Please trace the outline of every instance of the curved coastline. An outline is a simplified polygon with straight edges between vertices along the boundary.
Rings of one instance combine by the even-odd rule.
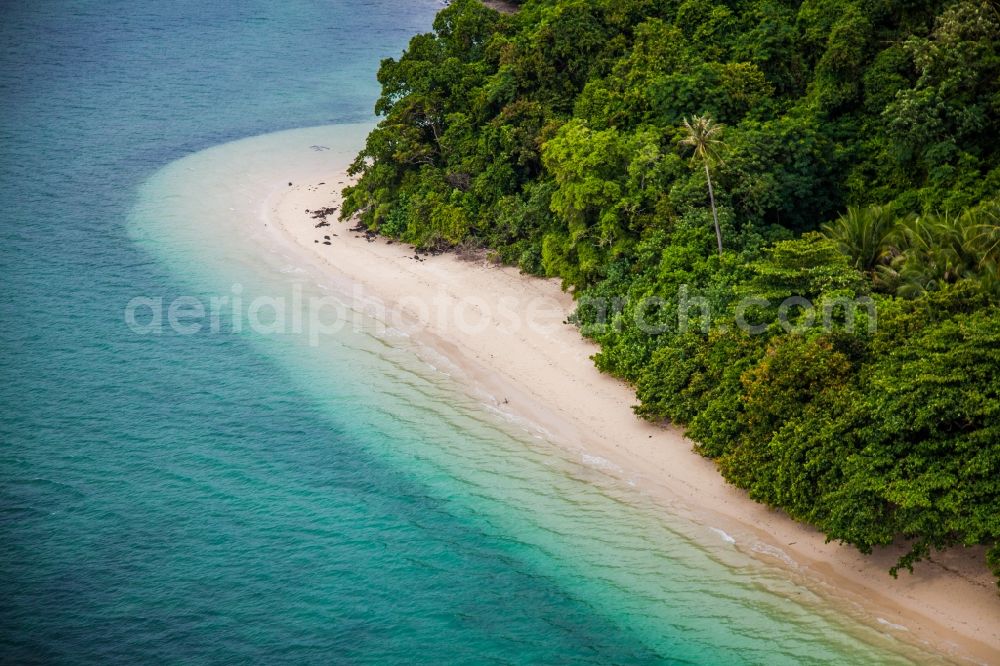
[[[167,253],[183,251],[197,271],[214,272],[221,266],[242,266],[233,276],[248,272],[245,242],[263,247],[274,271],[304,271],[327,283],[353,309],[384,317],[406,350],[441,368],[471,389],[476,400],[502,418],[566,451],[579,461],[625,483],[671,514],[705,527],[701,536],[787,572],[790,579],[841,603],[845,611],[902,641],[928,644],[950,658],[987,662],[1000,657],[1000,602],[987,575],[980,576],[960,553],[894,581],[885,573],[893,554],[868,558],[847,547],[826,543],[820,534],[752,501],[723,481],[710,462],[694,453],[681,433],[647,424],[631,415],[632,393],[628,386],[597,372],[588,357],[597,349],[563,321],[573,302],[554,282],[521,276],[514,270],[444,255],[416,259],[408,248],[348,232],[348,226],[336,223],[317,229],[313,211],[336,204],[346,166],[370,124],[295,130],[220,146],[175,163],[153,178],[137,214],[143,221],[166,214],[228,221],[216,228],[195,224],[177,228],[165,244],[160,229],[141,223],[132,226],[136,237]],[[500,317],[500,300],[529,298],[555,315],[539,331]],[[202,189],[217,206],[205,210],[205,197],[187,202],[176,188],[172,197],[162,194],[179,183]],[[431,309],[418,306],[421,299],[450,307],[449,322],[435,321]],[[296,145],[297,149],[275,157],[269,150],[279,143]],[[247,238],[231,243],[233,229],[244,228]],[[469,327],[455,326],[455,313],[461,311]],[[338,235],[327,245],[321,240],[332,232]]]

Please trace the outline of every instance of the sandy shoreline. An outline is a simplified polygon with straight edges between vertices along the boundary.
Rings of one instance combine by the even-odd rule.
[[[317,174],[311,181],[283,189],[266,203],[265,214],[270,227],[315,256],[332,278],[365,286],[367,297],[377,297],[397,318],[392,321],[450,359],[469,380],[494,398],[497,409],[539,425],[552,441],[580,455],[602,458],[623,478],[671,510],[723,529],[740,549],[787,566],[794,577],[860,606],[869,619],[904,639],[928,643],[944,654],[981,663],[1000,663],[1000,595],[983,563],[982,549],[955,550],[918,565],[914,576],[904,572],[895,581],[886,572],[896,555],[889,551],[866,557],[849,547],[824,543],[823,535],[747,498],[743,492],[726,484],[711,462],[695,454],[681,432],[652,425],[633,416],[634,392],[625,384],[598,372],[588,357],[598,349],[563,320],[574,309],[571,297],[560,290],[558,281],[525,277],[512,268],[499,268],[482,261],[464,261],[452,255],[414,257],[411,247],[378,239],[371,242],[329,216],[330,226],[319,228],[310,211],[339,205],[339,191],[348,176],[344,172]]]

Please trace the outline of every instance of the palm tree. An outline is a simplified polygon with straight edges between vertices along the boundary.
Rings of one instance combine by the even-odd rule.
[[[907,298],[912,298],[929,291],[938,291],[955,280],[958,269],[951,230],[950,218],[933,213],[927,213],[919,216],[913,216],[903,221],[900,231],[900,240],[903,254],[894,264],[893,268],[898,278],[897,295]]]
[[[853,258],[857,268],[864,271],[873,272],[877,266],[887,264],[896,250],[897,219],[886,207],[880,206],[863,207],[848,207],[847,212],[834,221],[823,225],[823,233],[837,244],[842,253]]]
[[[876,284],[902,297],[911,298],[965,280],[974,280],[984,292],[1000,294],[1000,201],[990,201],[956,215],[947,213],[927,213],[898,220],[892,233],[884,237],[888,249],[875,264],[872,273]],[[875,253],[868,250],[857,251],[859,247],[876,248],[880,234],[874,209],[866,209],[853,213],[849,208],[848,214],[824,228],[827,236],[839,242],[841,249],[863,263],[863,257],[873,257]],[[875,232],[865,236],[872,228]]]
[[[968,253],[974,256],[975,268],[980,275],[988,276],[994,279],[999,278],[1000,266],[1000,200],[994,200],[982,204],[976,208],[968,210],[962,215],[963,221],[963,241]]]
[[[936,291],[961,280],[978,278],[978,266],[980,261],[974,241],[977,229],[976,217],[967,213],[960,215],[945,213],[928,213],[906,219],[901,223],[899,238],[902,254],[892,267],[895,271],[900,283],[896,291],[899,296],[914,297],[928,291]]]
[[[680,141],[680,145],[691,146],[694,150],[692,161],[699,160],[703,162],[705,170],[719,254],[721,256],[723,251],[722,238],[719,223],[710,173],[710,162],[714,159],[719,148],[723,145],[720,136],[724,126],[715,122],[707,116],[693,116],[690,123],[686,117],[683,121],[686,134]]]

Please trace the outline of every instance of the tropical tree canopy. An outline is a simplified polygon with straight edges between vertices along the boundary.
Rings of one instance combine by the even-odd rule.
[[[640,416],[684,426],[700,452],[718,462],[721,473],[752,496],[865,551],[896,541],[911,545],[897,566],[908,567],[937,549],[983,543],[989,563],[1000,577],[1000,225],[1000,21],[995,4],[984,0],[792,1],[525,0],[516,14],[498,14],[474,0],[454,0],[437,18],[432,33],[414,37],[403,56],[382,62],[379,123],[354,163],[342,213],[377,231],[425,248],[477,245],[528,273],[561,278],[581,303],[572,320],[600,345],[596,366],[636,385]],[[713,316],[693,324],[683,317],[696,298]],[[587,303],[618,303],[610,313]]]

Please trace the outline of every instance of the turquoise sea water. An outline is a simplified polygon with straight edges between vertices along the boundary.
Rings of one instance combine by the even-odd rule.
[[[783,572],[750,559],[708,530],[650,505],[636,491],[501,419],[415,355],[407,339],[349,328],[312,347],[302,335],[265,336],[223,325],[220,333],[136,335],[124,323],[122,311],[131,298],[241,293],[242,297],[322,293],[319,277],[268,236],[260,221],[260,201],[275,188],[351,151],[369,123],[378,59],[398,52],[412,33],[428,28],[438,2],[388,0],[264,3],[30,1],[3,5],[0,132],[1,272],[0,381],[0,661],[74,663],[167,662],[424,663],[903,663],[934,660],[790,580]]]

